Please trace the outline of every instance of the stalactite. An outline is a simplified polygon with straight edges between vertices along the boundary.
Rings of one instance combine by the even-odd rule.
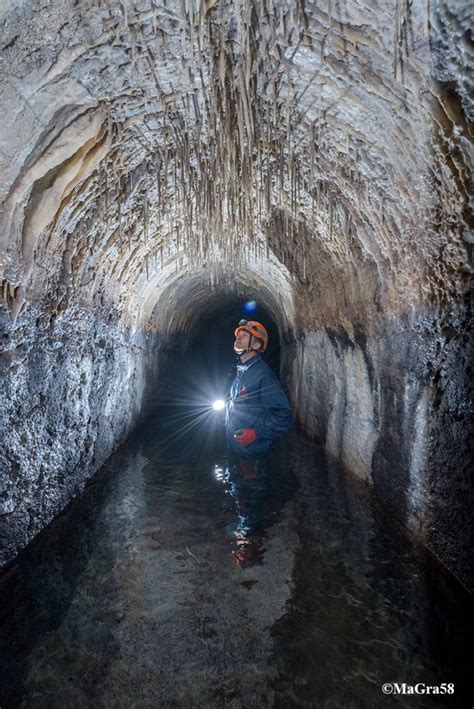
[[[135,90],[132,97],[139,107],[127,126],[118,115],[118,99],[107,101],[105,126],[114,151],[109,153],[102,190],[105,197],[104,223],[106,231],[116,233],[116,250],[131,252],[134,246],[157,257],[156,243],[162,238],[170,252],[184,250],[188,263],[197,268],[204,260],[270,258],[273,240],[273,210],[287,211],[294,227],[294,256],[300,273],[306,272],[309,257],[305,250],[305,234],[297,225],[306,213],[305,227],[310,234],[325,233],[327,242],[336,242],[338,234],[346,226],[331,198],[320,201],[325,188],[319,177],[330,150],[334,149],[330,107],[325,103],[324,72],[314,56],[314,67],[299,75],[300,54],[310,46],[305,38],[311,9],[301,2],[283,4],[268,0],[229,3],[223,2],[193,3],[183,0],[181,10],[169,8],[169,16],[179,21],[184,79],[179,87],[173,77],[159,72],[161,43],[165,36],[153,12],[148,27],[130,7],[126,22],[127,36],[140,27],[140,35],[127,39],[134,45],[134,60],[145,64],[151,88]],[[322,12],[321,29],[327,36],[321,44],[323,56],[336,41],[332,0],[327,1],[327,13]],[[340,164],[335,162],[337,173],[349,172],[359,157],[351,157],[351,135],[346,133],[347,149],[341,148]],[[143,216],[138,219],[131,214],[141,207]],[[383,202],[379,211],[383,222]],[[310,133],[306,144],[301,140]],[[150,35],[154,41],[147,46]]]
[[[146,249],[148,240],[148,229],[149,225],[148,208],[148,197],[146,192],[144,196],[143,217],[143,227],[144,243]]]
[[[334,210],[333,205],[333,199],[331,195],[329,198],[329,241],[332,242],[333,238],[333,214]]]

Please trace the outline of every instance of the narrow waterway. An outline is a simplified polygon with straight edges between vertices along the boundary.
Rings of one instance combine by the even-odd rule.
[[[40,535],[0,579],[1,707],[322,707],[464,707],[468,657],[468,600],[456,584],[437,576],[428,561],[415,556],[401,535],[389,524],[366,490],[347,480],[337,467],[327,463],[319,447],[293,431],[262,466],[228,464],[219,427],[211,415],[203,417],[208,435],[204,436],[202,426],[186,428],[191,412],[177,408],[156,413],[92,481],[78,499]],[[455,696],[384,696],[381,685],[390,682],[435,685],[455,683]]]

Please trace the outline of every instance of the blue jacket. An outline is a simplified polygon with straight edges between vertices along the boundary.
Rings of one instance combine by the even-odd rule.
[[[244,364],[237,364],[237,375],[231,386],[226,408],[225,424],[227,445],[233,452],[246,456],[264,455],[273,447],[275,438],[288,430],[292,424],[293,418],[291,407],[278,379],[271,369],[263,360],[259,353]],[[236,431],[245,428],[255,429],[257,438],[253,443],[247,446],[241,446],[234,440],[233,435]]]

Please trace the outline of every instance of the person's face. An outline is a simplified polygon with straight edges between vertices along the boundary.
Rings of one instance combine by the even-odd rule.
[[[234,346],[234,350],[238,355],[248,349],[251,335],[247,330],[241,329],[238,333],[235,340]],[[252,336],[252,341],[251,346],[253,350],[258,351],[260,348],[260,344],[259,340]]]

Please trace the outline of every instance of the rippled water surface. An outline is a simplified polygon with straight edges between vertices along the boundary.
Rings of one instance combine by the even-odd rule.
[[[464,682],[468,672],[468,599],[457,585],[415,554],[376,506],[366,490],[347,480],[339,470],[326,462],[319,447],[296,433],[283,441],[266,462],[256,465],[228,461],[218,433],[204,445],[201,434],[174,439],[173,416],[159,413],[150,419],[127,446],[118,452],[66,511],[42,533],[0,579],[1,707],[392,707],[471,707]],[[380,687],[387,682],[436,684],[455,683],[455,696],[387,696]]]

